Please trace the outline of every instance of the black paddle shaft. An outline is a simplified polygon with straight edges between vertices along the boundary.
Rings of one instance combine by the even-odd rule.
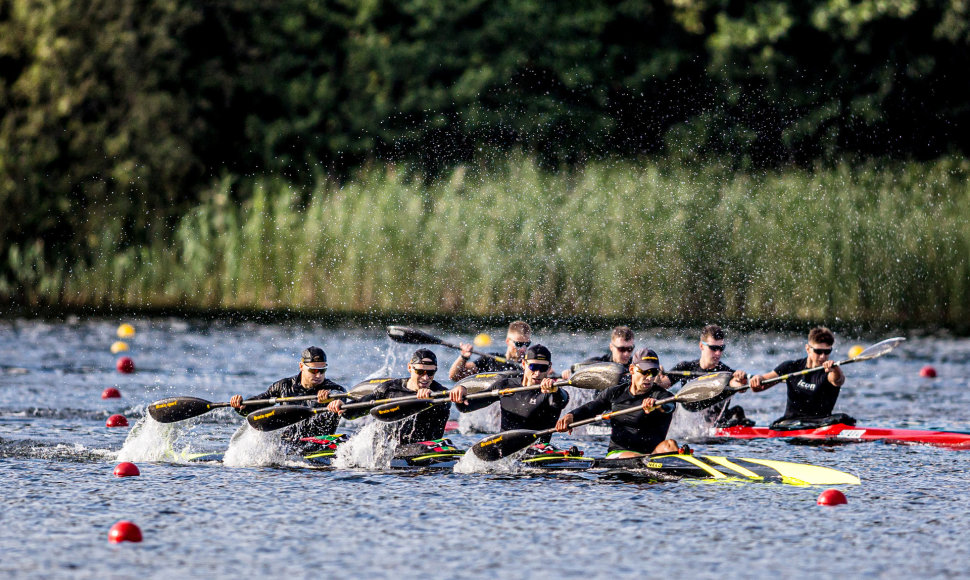
[[[409,344],[429,344],[438,345],[453,349],[460,350],[460,346],[445,341],[431,334],[413,328],[400,326],[387,326],[387,335],[394,341]],[[505,357],[483,353],[472,349],[472,353],[480,356],[493,359],[501,363],[509,362]]]

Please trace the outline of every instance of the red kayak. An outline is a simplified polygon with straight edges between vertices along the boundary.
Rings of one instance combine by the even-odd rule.
[[[955,449],[970,449],[970,433],[903,429],[858,427],[841,424],[834,424],[822,427],[790,430],[773,430],[767,427],[745,427],[739,426],[724,428],[719,428],[714,431],[714,436],[741,439],[770,438],[789,438],[817,443],[845,443],[871,441],[881,441],[894,444],[922,444]]]

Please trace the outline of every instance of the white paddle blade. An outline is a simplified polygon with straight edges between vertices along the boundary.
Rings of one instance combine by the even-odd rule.
[[[883,355],[891,351],[907,339],[903,337],[896,337],[884,340],[869,347],[864,350],[856,357],[851,360],[858,361],[870,360]]]

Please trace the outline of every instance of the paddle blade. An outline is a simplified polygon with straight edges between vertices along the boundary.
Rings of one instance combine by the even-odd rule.
[[[484,461],[495,461],[510,455],[531,445],[536,441],[538,432],[530,430],[512,430],[503,432],[480,441],[471,448],[475,456]]]
[[[740,390],[746,389],[746,387],[734,389],[730,385],[732,373],[722,372],[705,375],[687,383],[676,395],[675,399],[688,411],[697,411],[708,407],[726,399]]]
[[[389,403],[375,407],[370,410],[370,415],[382,422],[394,422],[402,420],[426,410],[432,408],[436,403],[430,400],[426,399],[422,400],[408,401],[396,403]],[[444,401],[438,401],[437,404],[444,404],[450,402],[446,400]]]
[[[392,380],[390,377],[380,377],[378,378],[367,379],[355,385],[347,392],[347,396],[351,399],[358,400],[368,395],[372,394],[377,387],[387,381]]]
[[[259,431],[272,431],[280,429],[307,419],[313,416],[314,412],[310,407],[299,405],[284,405],[255,411],[247,416],[247,420],[250,426]]]
[[[456,382],[455,386],[465,386],[467,394],[472,394],[489,390],[497,387],[500,383],[508,378],[522,376],[523,373],[519,371],[502,371],[498,372],[488,372],[478,373]]]
[[[869,347],[864,350],[856,357],[851,359],[853,362],[858,361],[870,360],[883,355],[891,351],[902,342],[906,340],[904,337],[894,337],[880,342]]]
[[[148,407],[148,412],[151,417],[158,422],[163,423],[171,423],[184,420],[204,414],[213,408],[210,402],[199,398],[191,397],[176,397],[162,400],[152,403]]]
[[[627,367],[618,363],[610,362],[601,362],[582,366],[568,381],[567,385],[585,389],[603,390],[617,385],[627,371]]]
[[[397,342],[408,344],[441,344],[441,339],[425,332],[413,328],[400,326],[388,326],[387,331],[388,337]]]

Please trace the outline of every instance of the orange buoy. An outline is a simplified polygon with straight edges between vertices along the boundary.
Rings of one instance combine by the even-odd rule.
[[[930,366],[931,365],[926,365],[921,368],[920,373],[920,377],[927,378],[937,378],[937,373],[934,367]]]
[[[101,397],[102,399],[106,399],[121,398],[121,394],[118,388],[112,387],[108,387],[102,392]]]
[[[116,366],[118,372],[125,374],[132,374],[135,370],[135,366],[133,361],[130,357],[124,356],[118,359]]]
[[[106,427],[119,427],[128,426],[129,424],[125,416],[120,414],[114,414],[109,417],[106,422]]]
[[[818,505],[825,505],[830,506],[847,504],[847,498],[840,490],[834,489],[827,489],[820,494],[817,500]]]
[[[128,344],[122,341],[115,341],[110,347],[110,352],[113,354],[118,354],[119,352],[128,351],[129,349]]]
[[[118,326],[117,332],[117,336],[123,339],[127,338],[131,338],[135,334],[135,330],[132,324],[124,323]]]
[[[140,471],[134,463],[128,462],[120,462],[115,468],[113,472],[115,476],[120,477],[140,476]]]
[[[114,543],[118,543],[127,541],[132,542],[141,542],[143,538],[140,528],[130,521],[119,521],[110,528],[108,538],[109,542]]]

